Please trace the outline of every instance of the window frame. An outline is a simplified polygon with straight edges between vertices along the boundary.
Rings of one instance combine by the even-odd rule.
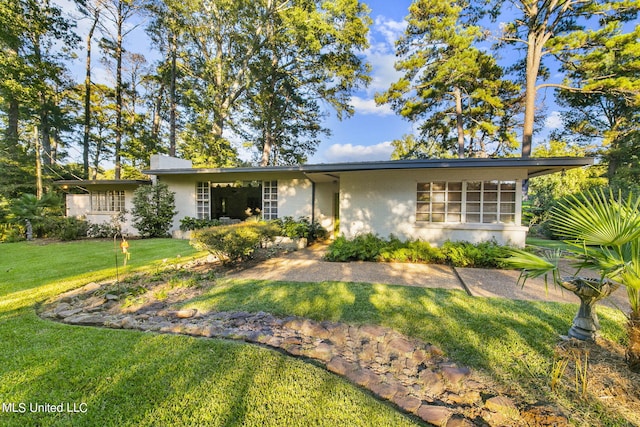
[[[101,191],[90,191],[90,200],[91,212],[106,213],[124,212],[126,207],[125,205],[126,201],[125,190],[105,190]]]
[[[278,219],[278,180],[271,180],[269,181],[262,181],[262,218],[266,220]]]
[[[200,219],[211,220],[211,183],[208,181],[204,182],[202,181],[196,183],[195,195],[196,203],[196,218]]]
[[[518,220],[517,214],[518,206],[517,196],[518,192],[517,180],[466,180],[462,181],[434,180],[427,182],[417,182],[416,189],[415,223],[419,224],[483,224],[516,225]]]

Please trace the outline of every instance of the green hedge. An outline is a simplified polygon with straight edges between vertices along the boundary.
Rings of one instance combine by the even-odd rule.
[[[244,222],[244,223],[222,226],[216,226],[192,231],[191,244],[199,249],[208,251],[219,258],[223,263],[227,263],[250,258],[256,249],[262,246],[267,242],[272,241],[280,232],[280,228],[277,224],[266,222]]]
[[[370,233],[357,236],[350,240],[339,236],[329,247],[325,258],[330,261],[336,261],[341,262],[354,261],[412,262],[446,264],[462,267],[505,268],[501,260],[507,257],[507,246],[500,246],[494,241],[473,244],[468,242],[457,242],[447,241],[440,247],[433,246],[427,242],[419,240],[413,240],[403,241],[394,236],[385,239]]]

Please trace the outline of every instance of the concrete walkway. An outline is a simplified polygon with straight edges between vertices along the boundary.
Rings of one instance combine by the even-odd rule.
[[[525,286],[518,285],[519,271],[470,268],[456,268],[440,265],[401,263],[351,262],[346,263],[330,262],[322,260],[327,248],[323,245],[315,245],[305,249],[267,260],[253,267],[227,275],[228,278],[302,282],[342,281],[375,283],[432,288],[457,289],[462,290],[475,297],[499,297],[517,300],[548,301],[579,303],[578,298],[571,293],[553,285],[550,281],[546,290],[544,280],[540,278],[527,280]],[[621,309],[626,313],[630,310],[625,288],[621,287],[608,298],[599,303]],[[563,269],[567,274],[573,270],[567,263]],[[580,275],[587,276],[588,272],[582,271]]]

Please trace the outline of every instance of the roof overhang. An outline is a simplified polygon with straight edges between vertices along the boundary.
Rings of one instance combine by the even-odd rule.
[[[152,180],[58,180],[53,182],[54,184],[64,189],[75,187],[88,188],[86,189],[102,187],[119,188],[136,187],[142,185],[150,185]]]
[[[221,174],[272,174],[297,172],[304,174],[312,180],[325,181],[339,178],[340,173],[346,172],[369,171],[437,169],[441,168],[454,169],[481,168],[513,168],[526,169],[528,178],[564,171],[570,169],[593,165],[594,158],[572,157],[555,157],[553,158],[476,158],[454,159],[427,159],[343,163],[323,164],[311,164],[288,166],[249,167],[227,168],[183,168],[146,170],[142,173],[155,176],[176,175]]]

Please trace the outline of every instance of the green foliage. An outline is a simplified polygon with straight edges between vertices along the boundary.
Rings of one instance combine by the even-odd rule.
[[[72,217],[48,217],[38,224],[38,226],[33,228],[34,234],[38,237],[46,237],[58,239],[64,241],[75,240],[80,238],[87,237],[89,225],[85,220]]]
[[[176,213],[175,208],[175,193],[169,191],[168,186],[161,182],[150,186],[144,185],[137,188],[134,193],[133,198],[133,203],[134,207],[132,211],[134,227],[139,231],[141,236],[146,237],[166,237],[172,224],[173,217]]]
[[[200,219],[187,216],[180,220],[180,225],[179,230],[184,231],[195,230],[205,228],[222,225],[220,221],[216,219]]]
[[[25,227],[18,224],[6,223],[0,223],[0,242],[7,243],[12,243],[21,241],[25,240],[25,234],[26,232]]]
[[[212,227],[193,231],[192,235],[191,242],[195,247],[202,250],[206,250],[216,256],[225,263],[229,263],[250,258],[255,250],[267,242],[272,241],[280,232],[280,228],[277,224],[266,222],[245,222],[238,224]]]
[[[507,247],[498,245],[495,241],[484,242],[476,244],[465,242],[457,242],[447,241],[439,248],[420,240],[411,240],[403,241],[392,235],[388,240],[370,233],[357,236],[350,241],[341,235],[329,246],[326,256],[326,260],[342,262],[358,260],[363,261],[408,262],[447,264],[460,267],[475,267],[480,268],[503,267],[502,259],[507,256]]]
[[[329,233],[315,220],[312,224],[307,217],[300,217],[298,221],[294,220],[294,218],[289,216],[271,221],[281,229],[280,234],[290,238],[307,238],[309,242],[326,239]]]
[[[553,174],[532,178],[529,182],[529,197],[523,206],[524,218],[534,229],[536,233],[552,239],[554,235],[550,227],[549,216],[551,211],[563,197],[582,192],[590,188],[606,185],[606,180],[600,177],[604,172],[601,166],[591,166],[593,167],[572,169],[559,174]],[[538,145],[533,152],[533,157],[582,157],[588,154],[587,150],[583,147],[575,145],[569,145],[563,142],[553,140],[547,145]]]
[[[514,129],[519,99],[519,86],[504,77],[504,72],[490,53],[478,46],[486,39],[485,31],[476,24],[481,15],[473,11],[470,3],[446,2],[435,0],[417,0],[410,5],[405,33],[396,44],[396,54],[399,59],[394,67],[404,75],[385,92],[375,96],[379,104],[385,103],[403,117],[418,124],[420,135],[418,140],[408,136],[393,143],[396,148],[393,155],[398,158],[412,158],[433,155],[478,155],[482,156],[508,153],[517,146]]]

